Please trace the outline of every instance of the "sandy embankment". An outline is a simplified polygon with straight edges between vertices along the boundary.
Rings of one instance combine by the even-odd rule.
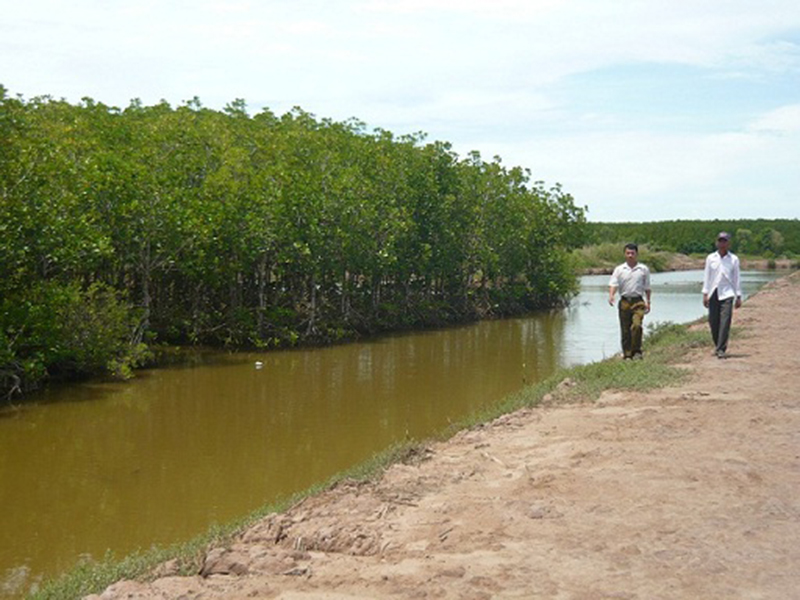
[[[769,285],[736,312],[735,322],[744,332],[733,340],[729,360],[717,360],[707,349],[686,358],[693,377],[686,384],[645,394],[607,392],[595,403],[523,410],[430,447],[428,459],[414,465],[394,465],[378,482],[337,488],[307,500],[286,513],[267,518],[242,535],[232,546],[208,553],[202,575],[187,577],[164,576],[151,583],[120,582],[93,599],[139,598],[582,598],[731,598],[787,599],[800,597],[800,325],[800,272]]]

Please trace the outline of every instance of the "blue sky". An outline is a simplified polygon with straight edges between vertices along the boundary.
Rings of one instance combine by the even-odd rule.
[[[127,2],[111,0],[0,0],[0,84],[27,99],[42,94],[77,102],[84,97],[123,108],[135,97],[150,105],[163,99],[175,106],[197,96],[205,106],[218,109],[240,97],[253,115],[266,107],[279,115],[297,105],[320,118],[343,120],[352,117],[397,134],[425,132],[430,140],[450,141],[461,157],[476,149],[488,160],[498,154],[506,165],[529,168],[533,179],[563,186],[595,221],[737,218],[800,218],[800,3],[795,0],[348,0],[140,0]]]

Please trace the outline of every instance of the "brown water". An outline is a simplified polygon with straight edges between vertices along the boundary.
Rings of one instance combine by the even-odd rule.
[[[48,391],[26,406],[0,414],[0,596],[29,587],[43,576],[66,570],[82,557],[101,558],[109,548],[119,557],[136,549],[184,540],[324,480],[402,439],[425,437],[564,366],[600,359],[617,352],[616,313],[605,301],[607,277],[584,278],[582,292],[570,309],[446,330],[394,336],[330,348],[237,355],[215,354],[198,366],[146,371],[130,382],[74,385]],[[702,315],[697,273],[654,276],[654,305],[662,310],[661,320],[688,321]],[[748,274],[749,291],[775,275]]]

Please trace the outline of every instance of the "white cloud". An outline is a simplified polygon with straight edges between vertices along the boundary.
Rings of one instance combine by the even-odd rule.
[[[374,0],[362,3],[361,8],[367,11],[399,14],[427,13],[431,11],[444,11],[454,13],[463,13],[490,14],[502,16],[515,15],[529,16],[533,14],[541,14],[561,5],[565,4],[566,0]]]
[[[546,181],[563,183],[565,190],[573,195],[579,205],[588,204],[590,220],[660,220],[677,218],[768,217],[785,217],[800,218],[800,206],[796,190],[800,189],[800,171],[794,167],[800,154],[800,136],[786,139],[750,132],[711,134],[679,134],[644,132],[610,132],[556,136],[526,143],[509,144],[500,142],[486,145],[484,156],[498,154],[504,157],[512,156],[530,167],[535,180],[547,174]]]
[[[761,116],[751,124],[751,130],[759,132],[765,132],[783,134],[793,133],[800,134],[800,104],[793,104],[795,105],[784,106],[771,111]]]
[[[135,3],[76,0],[67,4],[53,0],[0,1],[0,84],[26,96],[49,94],[75,101],[86,95],[108,104],[125,105],[133,97],[152,104],[163,98],[175,105],[196,95],[208,106],[219,109],[234,98],[245,98],[253,112],[265,107],[279,113],[297,105],[319,116],[340,119],[353,117],[399,134],[424,131],[433,139],[451,141],[461,154],[477,148],[484,157],[502,156],[505,164],[529,167],[536,178],[559,183],[592,209],[592,219],[630,218],[630,206],[647,208],[643,217],[694,216],[698,212],[759,210],[799,217],[800,203],[786,201],[800,186],[797,177],[800,91],[795,84],[800,74],[800,3],[790,0],[671,0],[269,0],[141,0]],[[747,209],[742,203],[756,193],[763,200]]]

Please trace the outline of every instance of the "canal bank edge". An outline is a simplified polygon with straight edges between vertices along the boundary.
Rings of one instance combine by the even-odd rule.
[[[797,432],[798,363],[793,346],[800,333],[793,306],[800,297],[798,273],[770,283],[735,314],[739,329],[729,361],[716,361],[698,340],[708,336],[703,325],[684,328],[692,351],[682,366],[692,371],[689,381],[654,392],[606,391],[595,404],[557,405],[552,394],[566,399],[581,388],[581,372],[551,385],[551,404],[541,408],[524,408],[422,448],[413,464],[397,463],[374,481],[345,480],[283,512],[270,515],[221,546],[203,554],[198,576],[174,577],[181,560],[161,566],[159,579],[148,583],[119,582],[98,597],[160,598],[203,593],[203,597],[296,597],[336,591],[344,597],[412,596],[420,588],[441,597],[486,597],[531,593],[545,598],[567,593],[617,593],[652,595],[743,597],[746,589],[772,598],[800,582],[787,565],[797,564],[797,550],[786,545],[797,536],[800,507],[787,493],[797,489],[797,458],[788,446]],[[593,374],[618,379],[620,368],[641,369],[634,378],[657,369],[654,357],[638,365],[611,360]],[[774,385],[776,374],[786,383],[782,391]],[[774,571],[774,583],[758,583]],[[565,572],[569,564],[587,573]],[[756,563],[766,576],[754,577]]]

